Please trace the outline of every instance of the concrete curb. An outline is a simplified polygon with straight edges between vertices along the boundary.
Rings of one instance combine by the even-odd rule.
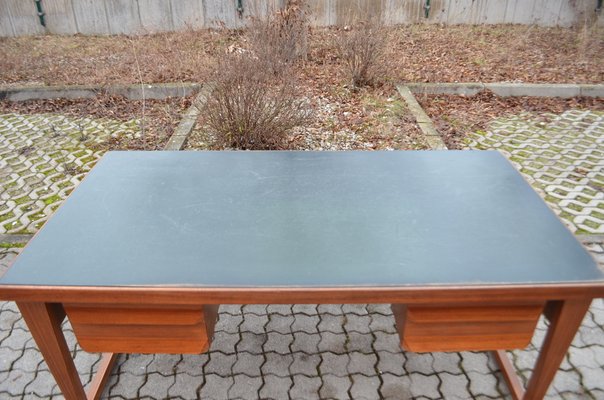
[[[79,99],[94,98],[100,95],[115,95],[122,96],[131,100],[139,100],[143,99],[143,91],[145,99],[165,99],[169,97],[184,97],[192,94],[198,91],[202,86],[197,83],[163,83],[161,84],[147,84],[99,86],[78,85],[56,86],[7,87],[0,88],[0,100],[17,101],[53,99]]]
[[[478,83],[406,83],[401,85],[408,87],[413,93],[420,94],[444,94],[472,96],[484,90],[489,90],[499,96],[506,97],[520,96],[569,98],[581,96],[586,97],[604,97],[604,84],[543,84],[521,83],[508,83],[504,82],[490,83]]]
[[[214,83],[209,83],[204,85],[191,105],[184,115],[179,124],[163,149],[166,151],[177,151],[183,148],[189,135],[194,127],[198,116],[203,106],[209,97],[215,86]]]
[[[419,127],[424,134],[426,140],[431,149],[436,150],[446,150],[447,148],[439,133],[435,128],[431,120],[417,101],[410,89],[408,87],[401,85],[397,85],[397,91],[406,103],[409,109],[415,118]]]

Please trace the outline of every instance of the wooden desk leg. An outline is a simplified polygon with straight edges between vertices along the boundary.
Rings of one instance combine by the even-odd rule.
[[[86,400],[86,395],[61,328],[61,324],[64,318],[64,313],[60,304],[19,302],[17,305],[35,341],[66,400]]]
[[[527,400],[534,400],[543,399],[559,367],[569,348],[571,343],[579,328],[583,319],[587,312],[592,300],[566,300],[562,301],[551,302],[548,306],[550,325],[530,380],[529,380],[524,397]]]

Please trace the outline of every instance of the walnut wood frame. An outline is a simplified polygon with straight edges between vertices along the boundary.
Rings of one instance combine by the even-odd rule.
[[[60,327],[65,315],[62,304],[67,303],[90,304],[152,305],[159,306],[228,304],[257,304],[374,303],[429,305],[446,304],[453,306],[489,304],[517,304],[521,302],[545,302],[544,314],[550,321],[547,335],[530,380],[525,392],[503,350],[493,349],[514,400],[536,400],[544,397],[593,298],[604,297],[604,282],[592,283],[533,285],[432,286],[387,287],[348,287],[326,288],[300,287],[258,288],[122,287],[78,287],[16,286],[8,285],[0,287],[0,299],[16,301],[33,336],[66,400],[99,399],[117,356],[117,354],[105,354],[99,369],[86,395]]]

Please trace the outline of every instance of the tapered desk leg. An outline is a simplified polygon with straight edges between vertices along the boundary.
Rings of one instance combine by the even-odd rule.
[[[530,380],[528,383],[524,397],[527,400],[536,400],[543,399],[562,361],[565,356],[576,333],[591,303],[591,300],[566,300],[562,301],[551,302],[548,308],[548,314],[550,321],[550,325]]]
[[[61,324],[64,318],[64,312],[59,304],[19,302],[17,305],[35,341],[66,400],[86,400],[86,395],[62,331]]]

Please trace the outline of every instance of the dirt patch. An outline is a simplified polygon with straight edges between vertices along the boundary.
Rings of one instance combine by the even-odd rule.
[[[486,129],[489,123],[495,119],[525,112],[532,113],[536,119],[545,118],[539,114],[548,113],[559,114],[570,109],[586,109],[599,111],[604,110],[604,99],[596,98],[577,97],[568,99],[531,97],[499,97],[489,91],[484,91],[474,96],[438,95],[418,95],[417,99],[433,121],[437,129],[442,136],[449,149],[459,149],[464,147],[464,140],[469,133]]]
[[[501,81],[534,82],[595,83],[604,82],[604,27],[593,27],[587,30],[510,25],[470,26],[413,25],[388,28],[387,51],[390,62],[385,79],[393,81],[438,82],[486,82]],[[0,39],[0,85],[29,84],[55,85],[60,84],[94,84],[98,85],[188,81],[201,82],[206,79],[218,55],[230,48],[248,46],[240,31],[205,30],[140,36],[44,36]],[[311,31],[309,45],[311,56],[307,62],[319,67],[327,62],[335,62],[340,70],[344,68],[336,54],[334,43],[342,32],[336,28],[318,28]]]
[[[182,115],[191,103],[191,98],[169,98],[165,100],[144,100],[144,119],[143,115],[143,100],[133,101],[114,96],[103,96],[93,99],[81,99],[75,100],[69,99],[39,100],[19,102],[0,101],[0,113],[39,114],[58,114],[76,117],[105,118],[122,121],[140,120],[145,133],[135,136],[120,136],[110,139],[101,145],[106,150],[151,150],[162,149],[178,124]]]

